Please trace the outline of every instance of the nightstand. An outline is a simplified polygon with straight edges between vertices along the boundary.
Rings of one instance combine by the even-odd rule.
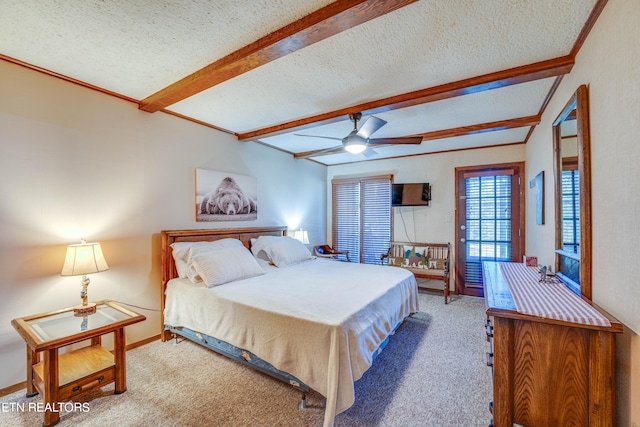
[[[109,301],[98,301],[95,314],[75,315],[72,308],[14,319],[11,323],[25,341],[27,346],[27,398],[41,393],[45,407],[43,426],[47,427],[57,424],[60,419],[59,412],[53,410],[59,402],[64,402],[115,381],[115,394],[126,392],[125,326],[146,320],[145,316],[127,309],[116,303]],[[89,339],[92,345],[58,355],[59,348]],[[113,354],[101,346],[101,336],[114,332],[114,349]],[[44,353],[43,361],[40,360],[40,352]]]

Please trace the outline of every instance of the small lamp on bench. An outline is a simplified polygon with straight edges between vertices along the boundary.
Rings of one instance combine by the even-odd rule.
[[[82,304],[74,307],[74,313],[79,315],[86,314],[90,314],[96,311],[96,303],[88,303],[88,295],[87,290],[90,280],[86,275],[104,271],[109,269],[103,254],[100,243],[86,243],[83,238],[82,243],[69,245],[67,248],[66,256],[61,274],[63,276],[73,276],[82,275],[82,287],[81,294]]]

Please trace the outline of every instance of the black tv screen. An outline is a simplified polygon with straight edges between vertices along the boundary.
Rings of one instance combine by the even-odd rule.
[[[391,206],[428,206],[431,199],[430,183],[405,183],[403,184],[392,184],[392,189]]]

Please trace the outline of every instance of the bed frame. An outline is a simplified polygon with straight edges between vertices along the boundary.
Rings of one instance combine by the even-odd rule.
[[[250,250],[251,239],[266,235],[281,236],[287,236],[287,226],[272,227],[227,229],[161,230],[161,310],[160,314],[161,322],[161,338],[163,342],[174,339],[174,344],[178,344],[178,336],[182,337],[273,377],[290,385],[303,393],[298,409],[306,409],[306,393],[312,389],[297,378],[290,374],[279,370],[269,363],[246,350],[234,346],[226,342],[199,332],[182,327],[176,327],[165,325],[164,316],[167,283],[172,279],[178,277],[172,253],[171,243],[180,242],[213,241],[228,238],[239,239]],[[390,337],[402,323],[402,320],[379,346],[372,356],[374,361],[387,345]]]
[[[166,295],[165,295],[167,283],[172,279],[178,277],[177,272],[172,254],[171,244],[178,242],[188,242],[213,241],[228,238],[240,239],[244,246],[250,249],[250,239],[265,235],[282,236],[286,235],[287,227],[281,226],[277,227],[250,228],[228,229],[202,229],[180,230],[167,230],[161,231],[161,310],[160,315],[161,323],[161,338],[163,342],[171,338],[172,332],[165,329],[164,314]]]
[[[162,275],[161,298],[161,338],[163,342],[173,338],[174,344],[178,343],[178,336],[185,338],[209,349],[291,385],[302,393],[302,398],[299,406],[301,410],[306,408],[306,394],[311,388],[289,373],[278,370],[272,365],[246,350],[234,346],[226,342],[187,328],[165,325],[164,318],[164,312],[166,296],[165,294],[168,281],[174,278],[178,277],[172,253],[171,244],[176,242],[213,241],[228,238],[238,239],[249,249],[251,239],[264,235],[282,236],[286,234],[287,227],[267,227],[263,228],[221,229],[173,230],[161,231],[161,265]]]

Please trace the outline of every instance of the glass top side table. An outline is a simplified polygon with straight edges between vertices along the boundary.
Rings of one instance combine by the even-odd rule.
[[[125,327],[145,320],[146,317],[111,301],[98,301],[96,313],[84,314],[75,314],[72,308],[15,319],[10,322],[25,341],[27,348],[27,397],[41,393],[46,407],[55,407],[55,403],[69,400],[115,381],[115,394],[126,392]],[[60,412],[45,410],[43,423],[44,427],[53,426],[60,421]],[[89,346],[59,355],[59,348],[86,340],[92,341]],[[101,346],[101,336],[109,333],[114,333],[114,348],[113,353]],[[44,360],[40,361],[40,353],[44,353]]]

